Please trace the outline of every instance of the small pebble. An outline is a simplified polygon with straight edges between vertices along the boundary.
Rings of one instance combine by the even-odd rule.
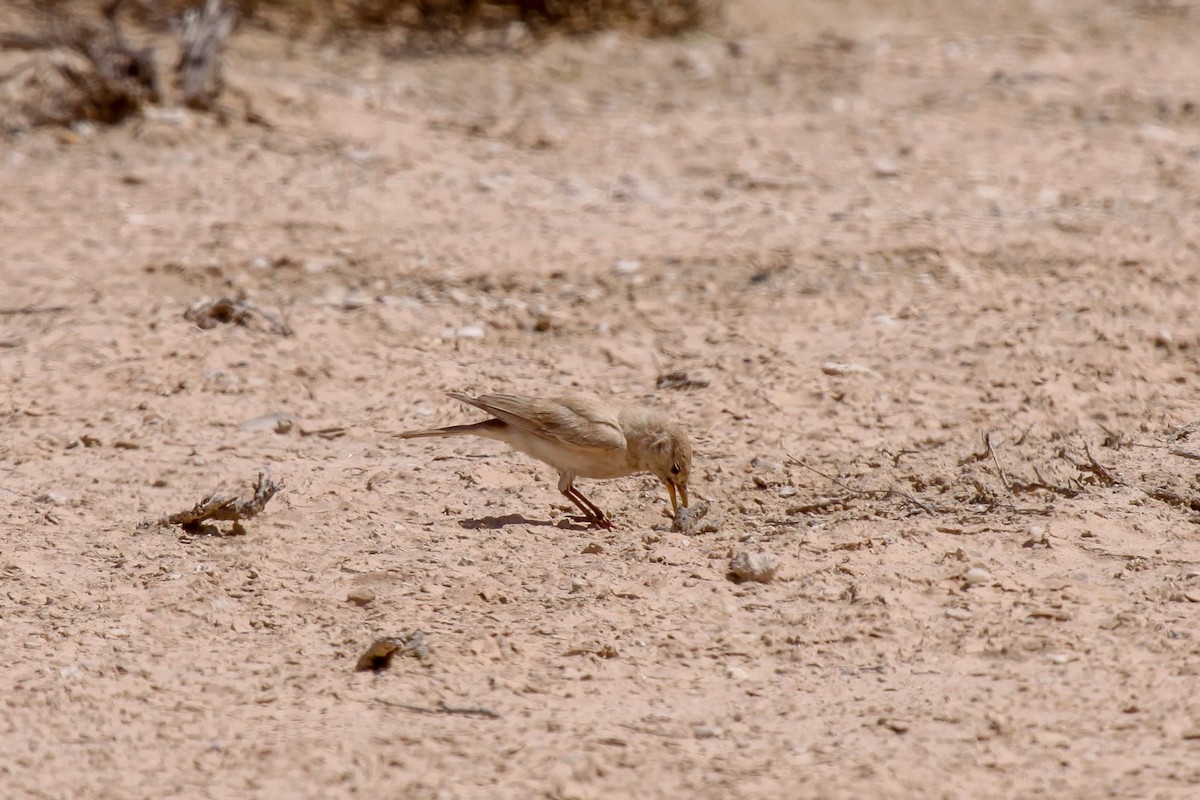
[[[767,583],[774,579],[780,565],[780,559],[772,554],[764,552],[753,553],[746,550],[741,550],[732,558],[730,570],[739,580]]]
[[[364,587],[351,590],[346,597],[347,601],[359,606],[366,606],[375,600],[376,596],[372,589]]]
[[[460,327],[457,331],[457,337],[467,339],[480,339],[484,338],[485,332],[483,326],[473,325]]]
[[[297,420],[295,416],[286,412],[273,412],[246,421],[240,424],[238,430],[244,432],[273,431],[279,434],[288,433],[293,427]]]
[[[993,582],[993,577],[988,571],[978,567],[972,567],[966,571],[963,577],[966,582],[970,586],[978,586]]]

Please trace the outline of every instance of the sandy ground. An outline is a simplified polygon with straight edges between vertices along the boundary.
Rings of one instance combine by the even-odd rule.
[[[1197,5],[1179,2],[928,2],[741,0],[718,35],[655,43],[618,36],[554,42],[528,55],[399,61],[241,32],[229,53],[229,77],[266,125],[166,108],[112,130],[36,131],[6,140],[0,153],[0,468],[5,548],[0,556],[0,794],[13,798],[1194,797],[1200,780],[1200,487],[1200,254],[1200,109]],[[668,407],[689,427],[696,450],[692,488],[721,526],[693,536],[670,532],[665,491],[647,476],[584,486],[618,525],[600,532],[572,523],[550,470],[485,440],[398,441],[389,432],[477,418],[443,391],[536,393],[567,389]],[[286,487],[240,535],[197,535],[143,525],[222,487],[245,488],[263,468]],[[239,293],[295,330],[280,336],[259,319],[202,330],[183,316],[193,302]],[[353,668],[373,639],[423,630],[429,658],[400,657],[378,675]],[[771,583],[731,581],[730,556],[741,550],[774,554],[782,565]],[[674,370],[708,385],[657,389],[658,375]],[[275,412],[295,418],[290,425],[244,424]]]

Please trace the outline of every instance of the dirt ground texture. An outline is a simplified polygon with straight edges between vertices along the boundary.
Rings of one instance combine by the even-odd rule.
[[[0,555],[0,793],[6,797],[803,798],[1195,797],[1200,780],[1200,402],[1200,253],[1200,59],[1194,3],[736,0],[719,31],[662,42],[613,35],[550,42],[525,54],[390,60],[373,47],[294,42],[244,28],[229,43],[230,120],[166,106],[114,129],[35,130],[6,139],[0,152],[0,467],[5,547]],[[578,392],[668,407],[689,428],[695,449],[691,492],[711,505],[716,531],[671,533],[665,491],[647,475],[582,486],[618,523],[610,532],[572,523],[551,469],[485,440],[395,440],[388,433],[479,418],[444,391]],[[222,487],[246,489],[263,468],[285,487],[241,535],[206,535],[144,525]],[[238,294],[294,331],[281,336],[260,316],[203,330],[183,315],[194,302]],[[353,670],[373,639],[424,631],[428,659],[399,656],[379,674]],[[768,551],[782,564],[770,583],[730,580],[732,554]],[[659,389],[658,376],[676,370],[706,385]],[[32,57],[4,53],[0,73]],[[26,22],[4,9],[0,28]]]

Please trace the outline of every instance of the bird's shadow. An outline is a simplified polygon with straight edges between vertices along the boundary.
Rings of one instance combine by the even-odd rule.
[[[501,516],[490,516],[459,519],[458,524],[463,528],[469,530],[476,530],[483,529],[498,530],[511,525],[522,525],[546,527],[555,527],[566,530],[585,531],[592,529],[587,525],[570,518],[566,518],[556,523],[549,520],[531,520],[520,514],[509,514]]]

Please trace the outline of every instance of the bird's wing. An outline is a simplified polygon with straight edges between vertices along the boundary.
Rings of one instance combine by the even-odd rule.
[[[450,393],[451,397],[476,407],[511,425],[522,428],[538,436],[580,448],[610,451],[625,450],[626,440],[614,414],[593,401],[571,397],[546,399],[503,394],[491,394],[473,398],[460,393]]]

